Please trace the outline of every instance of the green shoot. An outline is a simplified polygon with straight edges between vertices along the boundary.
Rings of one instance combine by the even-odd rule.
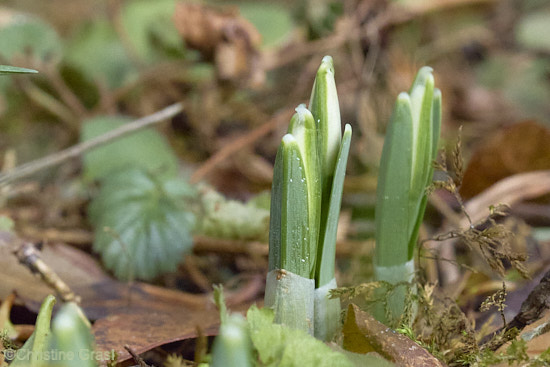
[[[334,278],[336,237],[345,173],[351,138],[351,126],[347,125],[342,139],[340,115],[331,56],[325,56],[319,68],[312,91],[309,110],[303,105],[299,106],[291,120],[288,132],[283,138],[277,154],[274,170],[270,224],[269,273],[267,279],[265,304],[275,310],[275,322],[314,333],[318,339],[330,340],[339,326],[340,305],[338,300],[328,299],[328,292],[337,286]]]
[[[212,350],[212,367],[251,367],[253,363],[252,342],[249,333],[248,325],[244,317],[239,314],[230,314],[227,310],[224,298],[222,286],[214,286],[214,294],[215,302],[219,310],[221,323],[219,333],[215,338]]]
[[[433,173],[432,162],[436,156],[441,120],[441,92],[434,88],[434,80],[431,67],[422,67],[417,75],[409,93],[402,92],[398,97],[388,129],[381,159],[377,190],[376,213],[376,248],[374,261],[376,278],[380,281],[385,281],[392,284],[413,282],[414,277],[414,251],[427,202],[426,189],[432,179]],[[403,285],[390,296],[388,302],[389,310],[376,310],[375,315],[380,321],[389,323],[403,314],[407,290]]]

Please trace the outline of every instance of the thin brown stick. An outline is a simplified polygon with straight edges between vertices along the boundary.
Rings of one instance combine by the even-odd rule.
[[[264,124],[244,135],[238,138],[217,152],[212,156],[198,169],[194,173],[191,177],[191,183],[195,183],[201,180],[209,174],[221,163],[239,151],[244,146],[250,145],[276,128],[280,124],[289,120],[294,110],[286,109],[279,112],[272,118]]]
[[[235,240],[215,238],[204,236],[194,236],[193,252],[197,254],[209,253],[230,254],[245,254],[261,256],[268,256],[268,244],[256,241]],[[336,251],[336,256],[341,257],[348,257],[356,255],[361,250],[373,251],[374,247],[374,240],[360,241],[346,240],[337,242]]]
[[[468,201],[464,205],[464,211],[470,215],[471,219],[463,217],[459,220],[449,215],[449,220],[453,222],[446,227],[452,226],[458,229],[464,229],[490,215],[490,206],[500,204],[504,204],[511,207],[523,201],[531,199],[550,193],[550,170],[544,170],[517,174],[506,178],[499,181],[478,195]],[[451,259],[455,259],[454,248],[454,244],[457,239],[449,237],[437,245],[441,250],[440,257]],[[451,284],[459,278],[459,268],[449,263],[445,272],[441,274],[442,284]]]
[[[127,345],[124,345],[124,349],[130,354],[139,367],[150,367],[131,347]]]
[[[271,53],[264,53],[263,66],[265,70],[273,70],[312,54],[329,52],[329,51],[340,47],[346,43],[355,40],[364,36],[363,32],[358,31],[356,27],[352,26],[339,33],[331,35],[327,37],[306,43],[297,43]],[[388,9],[369,22],[368,27],[368,38],[373,36],[372,31],[379,32],[391,26],[397,26],[406,23],[419,17],[441,11],[447,11],[456,7],[489,4],[496,2],[496,0],[446,0],[441,1],[422,3],[419,5],[410,6],[396,5],[389,6]],[[369,68],[371,63],[369,62],[365,68]],[[376,54],[372,57],[376,60]]]
[[[80,297],[76,296],[65,282],[44,262],[40,256],[40,254],[36,249],[32,243],[23,242],[13,250],[14,255],[17,257],[20,263],[28,268],[33,273],[38,275],[44,283],[45,283],[57,293],[64,302],[80,302]]]
[[[93,149],[112,141],[113,140],[127,135],[154,124],[165,120],[172,117],[182,111],[183,107],[180,103],[176,103],[146,117],[135,120],[120,127],[95,138],[75,145],[69,148],[64,150],[22,165],[4,174],[0,175],[0,188],[16,180],[29,176],[45,169],[53,167],[69,159],[77,157],[85,152]]]

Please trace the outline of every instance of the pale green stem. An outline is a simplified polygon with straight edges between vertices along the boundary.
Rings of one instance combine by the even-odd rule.
[[[273,309],[275,317],[274,322],[286,325],[290,327],[306,331],[313,336],[314,324],[314,294],[315,284],[314,279],[306,278],[285,270],[271,270],[267,276],[265,298],[265,306]]]
[[[340,300],[339,298],[331,299],[329,297],[331,290],[337,288],[336,279],[333,279],[324,285],[315,289],[315,301],[314,312],[315,310],[314,334],[316,338],[325,341],[331,341],[340,328],[340,315],[341,311]]]

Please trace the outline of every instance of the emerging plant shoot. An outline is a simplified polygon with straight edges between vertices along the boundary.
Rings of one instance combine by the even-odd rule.
[[[310,111],[303,105],[298,106],[289,126],[288,132],[283,138],[276,157],[272,190],[270,228],[269,273],[267,279],[265,304],[275,310],[275,322],[305,330],[323,340],[330,340],[339,326],[340,305],[338,300],[329,300],[328,291],[337,286],[334,278],[336,233],[344,179],[351,138],[351,127],[347,125],[342,139],[340,115],[331,56],[325,56],[317,73],[310,102]]]
[[[404,311],[409,285],[413,282],[415,270],[413,255],[427,202],[426,189],[432,179],[433,173],[432,161],[436,158],[441,122],[441,92],[434,88],[434,80],[431,67],[423,67],[419,71],[408,94],[404,91],[398,96],[387,132],[382,154],[377,189],[376,212],[376,248],[374,260],[376,280],[387,282],[397,287],[389,293],[388,307],[378,307],[374,314],[378,320],[390,324],[400,318]]]

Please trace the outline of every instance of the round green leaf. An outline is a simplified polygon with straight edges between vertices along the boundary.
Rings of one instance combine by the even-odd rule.
[[[191,230],[194,220],[193,216],[186,208],[185,196],[175,194],[169,187],[177,184],[187,186],[185,182],[177,180],[161,180],[141,170],[132,169],[122,171],[104,180],[100,193],[93,201],[90,207],[90,218],[95,227],[94,249],[100,252],[105,266],[121,279],[140,279],[149,280],[163,273],[176,270],[185,252],[191,249],[192,241]]]
[[[9,60],[17,55],[25,55],[29,54],[41,61],[49,61],[59,59],[62,49],[62,45],[59,36],[53,27],[38,18],[29,15],[17,13],[11,13],[7,22],[0,26],[0,56],[4,59]]]

